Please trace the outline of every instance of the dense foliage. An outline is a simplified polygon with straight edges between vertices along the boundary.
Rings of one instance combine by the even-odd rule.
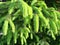
[[[38,0],[10,0],[12,1],[0,2],[0,45],[60,45],[60,12],[56,11],[55,8],[51,7],[47,7],[46,3],[44,1]]]

